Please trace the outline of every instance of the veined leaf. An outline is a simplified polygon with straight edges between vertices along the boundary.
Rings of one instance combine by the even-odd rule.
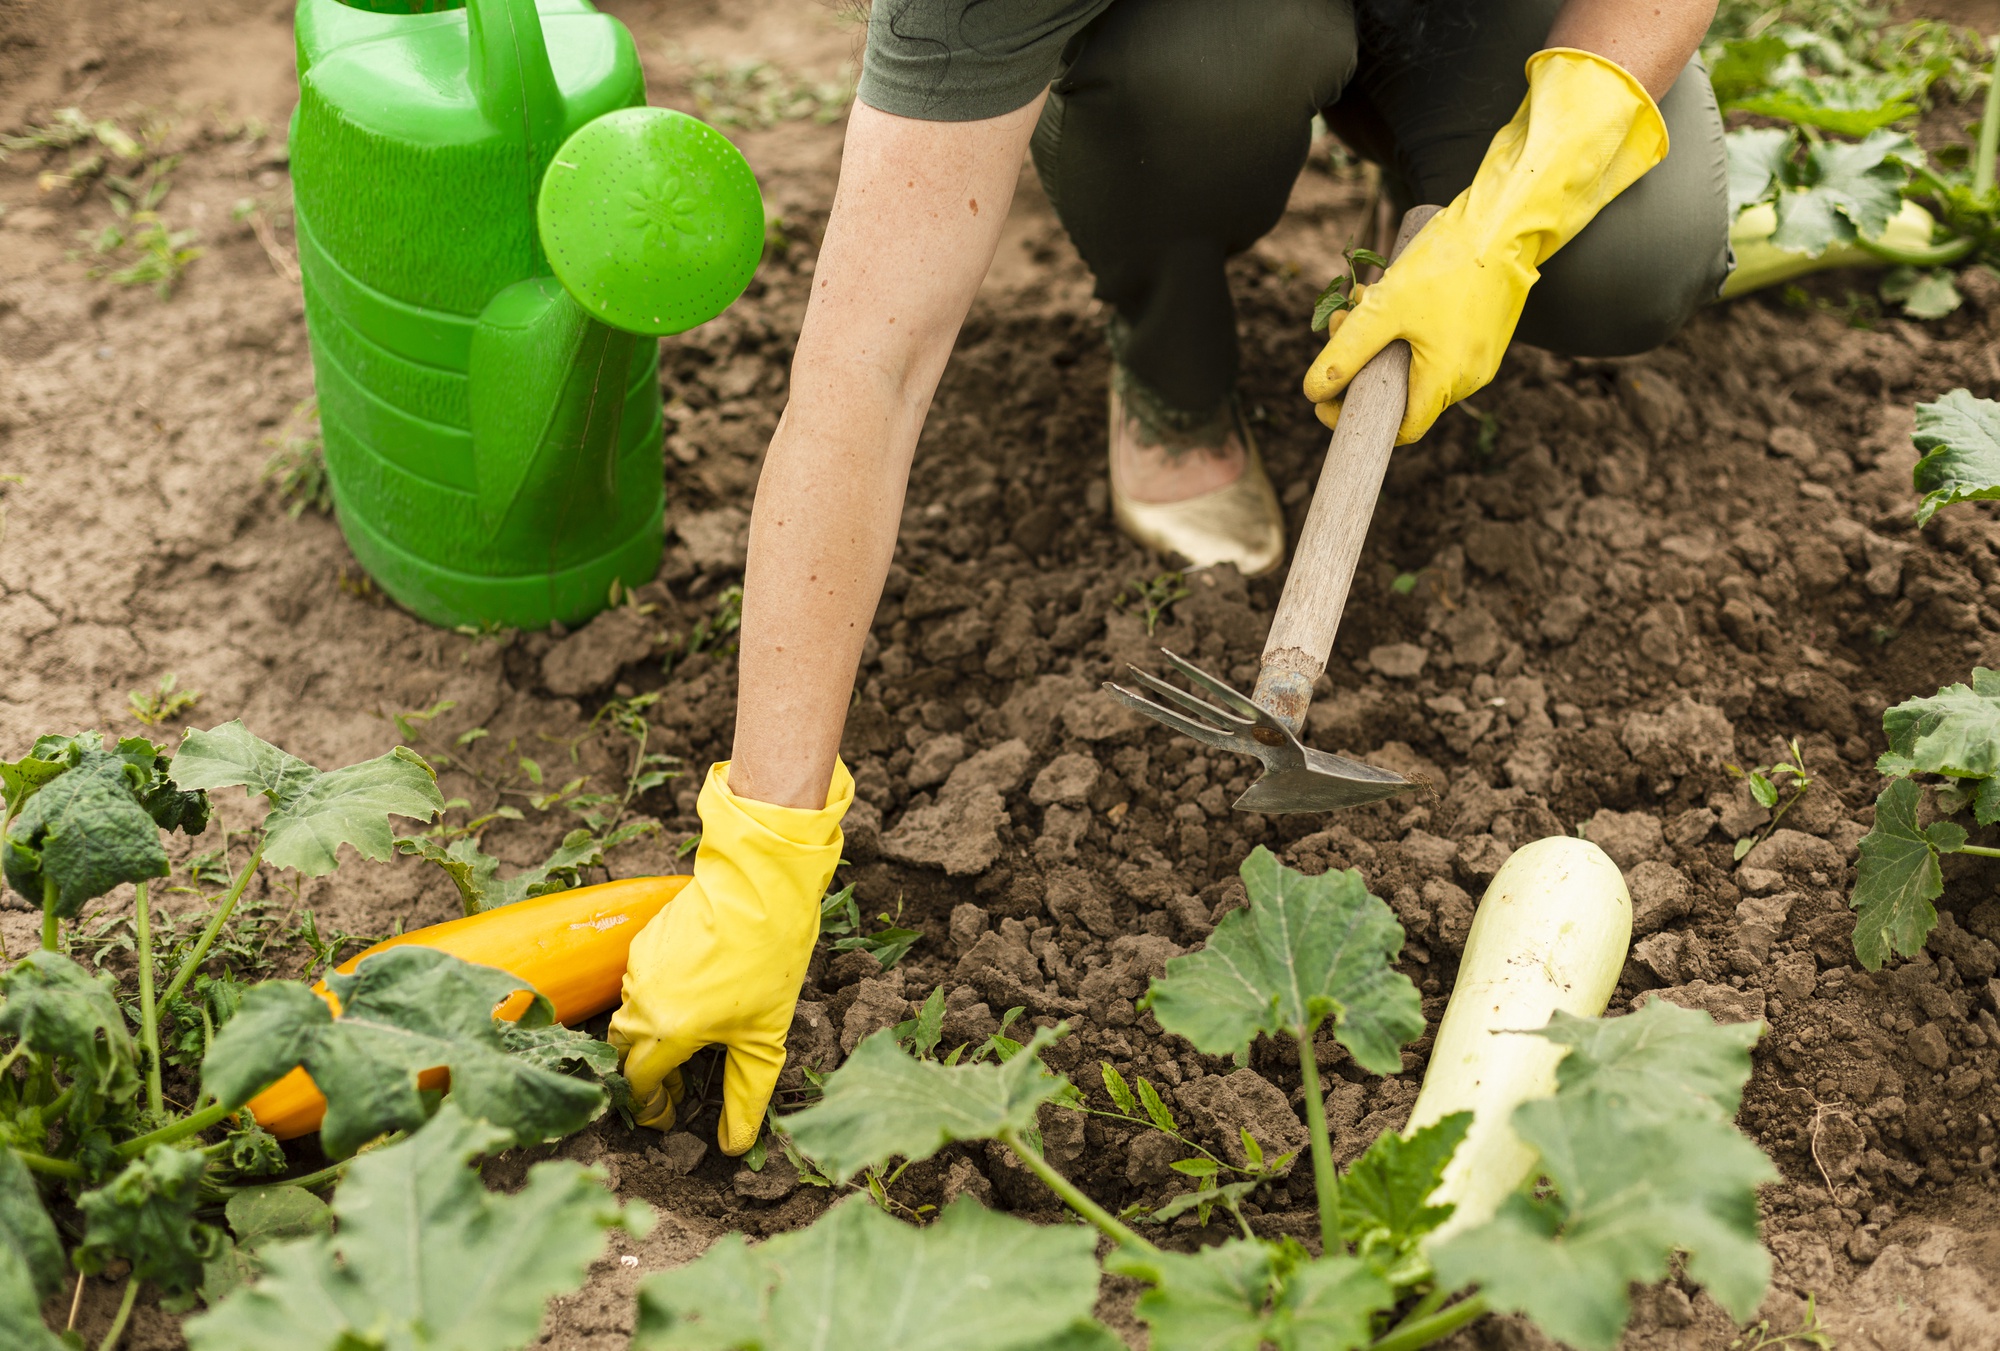
[[[606,1103],[602,1088],[509,1052],[507,1038],[551,1025],[549,1001],[538,995],[511,1035],[494,1020],[493,1009],[523,987],[516,977],[429,949],[411,946],[388,949],[364,960],[352,975],[329,974],[326,983],[342,1007],[337,1020],[322,999],[300,983],[271,981],[250,989],[237,1016],[219,1032],[203,1065],[203,1086],[224,1102],[238,1105],[301,1064],[329,1100],[320,1136],[327,1154],[344,1158],[372,1138],[392,1130],[416,1130],[427,1114],[416,1082],[422,1070],[449,1068],[452,1097],[465,1113],[508,1131],[523,1144],[569,1135],[593,1119]],[[540,1052],[548,1048],[537,1038],[529,1048]]]
[[[244,1190],[230,1197],[225,1210],[234,1237],[224,1241],[220,1254],[205,1263],[201,1294],[204,1302],[212,1308],[237,1290],[250,1284],[265,1270],[259,1252],[268,1244],[331,1234],[334,1220],[329,1206],[303,1187],[283,1184]]]
[[[68,1268],[57,1232],[44,1207],[32,1175],[11,1149],[0,1148],[0,1340],[20,1351],[59,1351],[63,1344],[42,1323],[39,1305],[60,1287]]]
[[[1786,174],[1797,142],[1795,134],[1785,129],[1771,128],[1749,128],[1729,133],[1725,138],[1727,163],[1729,212],[1732,220],[1745,207],[1765,199]]]
[[[1901,189],[1908,175],[1905,165],[1921,157],[1907,135],[1879,130],[1858,143],[1823,141],[1809,147],[1804,165],[1787,169],[1787,187],[1776,195],[1777,225],[1770,242],[1779,249],[1816,256],[1833,244],[1853,241],[1858,234],[1876,238],[1901,206]]]
[[[1338,1195],[1339,1219],[1342,1236],[1355,1247],[1357,1254],[1389,1275],[1417,1249],[1419,1240],[1450,1218],[1453,1205],[1428,1205],[1444,1170],[1472,1123],[1471,1112],[1457,1112],[1444,1117],[1407,1137],[1393,1130],[1384,1131],[1343,1175]]]
[[[740,1235],[725,1236],[694,1263],[649,1277],[641,1287],[634,1351],[719,1351],[752,1348],[775,1351],[812,1347],[820,1351],[1035,1351],[1106,1346],[1090,1318],[1098,1287],[1093,1235],[1080,1225],[1041,1226],[986,1211],[964,1196],[946,1208],[938,1222],[922,1229],[897,1222],[858,1196],[840,1204],[812,1226],[748,1247]]]
[[[1510,1118],[1517,1135],[1541,1153],[1541,1167],[1555,1193],[1542,1201],[1517,1192],[1487,1224],[1441,1243],[1431,1254],[1442,1284],[1452,1288],[1476,1282],[1493,1308],[1526,1313],[1551,1337],[1589,1351],[1610,1351],[1629,1317],[1628,1285],[1661,1279],[1676,1252],[1685,1253],[1686,1271],[1738,1320],[1748,1319],[1767,1288],[1771,1261],[1759,1241],[1756,1186],[1777,1176],[1768,1159],[1728,1119],[1749,1070],[1748,1049],[1762,1025],[1715,1025],[1709,1015],[1654,1001],[1628,1017],[1601,1021],[1559,1017],[1541,1034],[1569,1044],[1553,1097],[1522,1103]]]
[[[9,812],[18,812],[28,799],[41,787],[62,773],[68,767],[67,752],[77,739],[72,736],[48,735],[39,738],[23,758],[14,762],[0,761],[0,800]]]
[[[2000,773],[2000,673],[1975,667],[1971,686],[1955,684],[1941,688],[1935,696],[1914,698],[1885,711],[1883,722],[1894,761],[1881,766],[1883,772],[1900,776],[1913,771],[1947,775],[1957,778],[1988,778]]]
[[[951,1141],[992,1139],[1005,1129],[1033,1131],[1038,1107],[1062,1094],[1069,1081],[1050,1074],[1040,1061],[1039,1049],[1055,1040],[1054,1032],[1039,1030],[1025,1051],[1001,1064],[982,1063],[947,1066],[912,1058],[901,1049],[891,1028],[863,1040],[846,1062],[827,1079],[821,1103],[783,1119],[783,1127],[795,1145],[837,1183],[898,1156],[913,1161],[927,1158]]]
[[[93,732],[69,741],[61,752],[62,771],[43,779],[13,820],[4,841],[4,872],[9,885],[41,907],[47,886],[54,885],[54,912],[61,918],[73,919],[87,902],[122,884],[168,875],[169,865],[156,822],[141,797],[152,786],[149,773],[118,753],[100,750],[101,738]]]
[[[345,842],[373,861],[388,861],[395,846],[388,819],[393,814],[427,821],[444,807],[431,767],[416,753],[401,745],[383,756],[325,773],[249,733],[238,720],[204,731],[189,732],[173,762],[172,781],[182,789],[210,789],[239,785],[264,796],[273,804],[263,823],[266,840],[264,858],[277,867],[295,868],[306,876],[323,876],[337,867],[336,849]]]
[[[528,899],[573,888],[581,883],[580,870],[603,863],[603,845],[588,828],[582,827],[569,831],[549,858],[506,879],[497,877],[500,860],[483,852],[475,839],[463,838],[446,847],[424,837],[400,837],[395,843],[398,851],[436,864],[448,875],[461,895],[464,913],[469,916]]]
[[[1896,76],[1860,75],[1851,77],[1819,76],[1790,79],[1778,87],[1740,97],[1729,103],[1729,110],[1748,112],[1849,137],[1864,137],[1916,114],[1920,88],[1912,88],[1910,80]]]
[[[85,1271],[100,1271],[113,1255],[128,1259],[137,1278],[156,1283],[172,1294],[188,1294],[202,1283],[204,1261],[220,1252],[220,1232],[192,1218],[201,1201],[200,1183],[206,1164],[202,1153],[157,1143],[104,1186],[82,1194],[77,1200],[86,1220],[86,1239],[77,1252],[78,1265]]]
[[[1719,103],[1732,107],[1737,100],[1802,72],[1804,67],[1795,59],[1793,46],[1780,35],[1767,31],[1755,37],[1723,41],[1708,62],[1709,77]]]
[[[512,1351],[534,1340],[550,1297],[578,1289],[611,1228],[644,1234],[651,1216],[639,1202],[622,1209],[595,1174],[573,1163],[549,1160],[529,1168],[525,1185],[512,1194],[488,1193],[467,1163],[512,1144],[511,1132],[468,1117],[448,1100],[432,1121],[410,1139],[357,1158],[333,1200],[339,1234],[265,1244],[259,1252],[268,1274],[185,1326],[192,1351],[343,1351],[364,1347],[392,1351]]]
[[[1312,1262],[1301,1249],[1258,1240],[1235,1239],[1191,1254],[1114,1252],[1107,1260],[1107,1269],[1153,1283],[1134,1308],[1149,1326],[1153,1351],[1258,1351],[1268,1345],[1283,1351],[1343,1351],[1369,1343],[1371,1316],[1395,1303],[1389,1284],[1364,1263],[1344,1255]]]
[[[1916,821],[1922,790],[1910,779],[1898,779],[1877,798],[1875,824],[1860,841],[1855,887],[1850,903],[1857,913],[1853,942],[1858,959],[1869,970],[1878,970],[1892,953],[1909,957],[1919,951],[1938,920],[1933,903],[1944,890],[1938,854],[1958,851],[1967,839],[1963,828],[1949,822],[1936,822],[1924,829]]]
[[[32,1051],[55,1060],[73,1079],[75,1090],[66,1116],[78,1135],[101,1114],[107,1103],[130,1102],[139,1088],[136,1048],[113,992],[114,984],[109,976],[92,976],[62,954],[38,950],[28,953],[0,977],[0,1034],[12,1035]]]
[[[1107,1092],[1120,1112],[1128,1116],[1136,1115],[1138,1103],[1122,1074],[1108,1061],[1100,1061],[1101,1077]]]
[[[1915,519],[1921,527],[1942,506],[1963,501],[2000,499],[2000,404],[1973,396],[1961,387],[1933,402],[1916,404],[1913,443],[1923,454],[1913,472],[1915,487],[1924,494]]]
[[[1385,903],[1368,893],[1358,871],[1330,871],[1314,878],[1285,867],[1261,845],[1240,866],[1250,904],[1225,916],[1202,950],[1167,962],[1165,978],[1154,982],[1145,1000],[1163,1028],[1213,1055],[1244,1053],[1258,1033],[1286,1033],[1303,1043],[1323,1019],[1333,1017],[1337,1037],[1362,1067],[1383,1075],[1400,1069],[1399,1046],[1421,1034],[1424,1025],[1419,994],[1410,981],[1389,966],[1402,947],[1404,932]]]
[[[1900,265],[1885,274],[1878,287],[1878,294],[1885,302],[1898,304],[1906,316],[1922,320],[1938,319],[1956,311],[1963,302],[1948,268],[1919,269]]]

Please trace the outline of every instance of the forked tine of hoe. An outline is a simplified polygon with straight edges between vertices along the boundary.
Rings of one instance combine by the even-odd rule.
[[[1218,708],[1196,695],[1183,690],[1135,666],[1127,666],[1131,676],[1151,690],[1168,698],[1219,730],[1238,734],[1245,733],[1255,723],[1227,710]]]
[[[1160,652],[1174,668],[1192,683],[1208,691],[1240,719],[1252,724],[1258,723],[1268,718],[1268,714],[1240,692],[1165,648],[1161,648]],[[1133,667],[1135,674],[1143,674]],[[1173,690],[1178,697],[1181,692]]]
[[[1106,688],[1120,701],[1158,721],[1175,731],[1217,748],[1240,753],[1253,753],[1254,741],[1243,732],[1223,729],[1212,722],[1197,720],[1113,682],[1106,682]],[[1219,721],[1228,716],[1134,668],[1132,672],[1150,687],[1163,689],[1178,701],[1204,710],[1206,715]]]

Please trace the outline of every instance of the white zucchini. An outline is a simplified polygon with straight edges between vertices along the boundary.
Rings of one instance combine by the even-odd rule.
[[[1601,1015],[1619,979],[1631,935],[1631,902],[1620,871],[1602,849],[1584,839],[1558,836],[1537,841],[1514,852],[1494,876],[1472,922],[1453,993],[1444,1013],[1406,1135],[1460,1110],[1475,1113],[1469,1132],[1446,1168],[1432,1204],[1455,1203],[1454,1215],[1428,1238],[1431,1244],[1486,1221],[1535,1166],[1536,1153],[1517,1138],[1507,1121],[1519,1102],[1553,1094],[1563,1048],[1541,1037],[1519,1033],[1544,1027],[1556,1010],[1587,1018]]]

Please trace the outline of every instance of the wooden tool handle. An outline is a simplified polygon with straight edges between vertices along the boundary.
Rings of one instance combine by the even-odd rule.
[[[1362,368],[1345,391],[1340,415],[1265,647],[1253,701],[1296,733],[1301,730],[1314,683],[1327,662],[1405,409],[1411,353],[1406,341],[1391,342]],[[1422,204],[1405,213],[1390,258],[1397,257],[1439,208]]]

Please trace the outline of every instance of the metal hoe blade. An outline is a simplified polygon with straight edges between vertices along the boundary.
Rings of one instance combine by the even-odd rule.
[[[1255,757],[1264,764],[1264,774],[1233,803],[1237,810],[1265,813],[1330,811],[1392,797],[1418,786],[1394,772],[1305,747],[1284,724],[1242,694],[1167,650],[1161,651],[1174,668],[1209,699],[1181,689],[1134,666],[1127,668],[1135,682],[1168,702],[1163,703],[1110,681],[1103,686],[1118,700],[1179,732],[1218,749]]]

